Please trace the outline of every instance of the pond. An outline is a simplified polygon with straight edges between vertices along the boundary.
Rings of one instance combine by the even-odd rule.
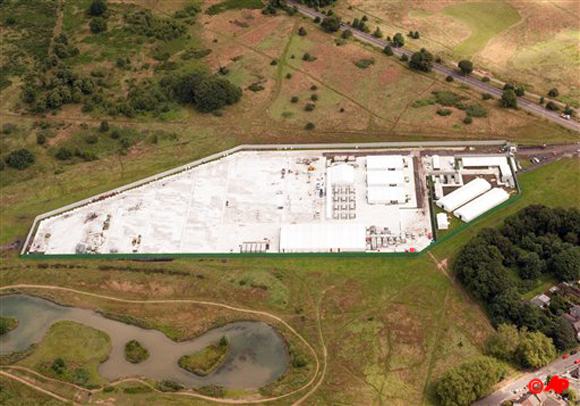
[[[143,377],[160,381],[166,379],[175,381],[189,387],[198,387],[208,385],[217,385],[234,389],[253,389],[261,387],[279,378],[287,370],[289,357],[285,343],[272,327],[263,322],[249,321],[234,322],[208,331],[195,339],[176,343],[159,331],[146,329],[109,319],[92,310],[61,306],[40,298],[23,295],[0,296],[0,316],[18,318],[18,327],[5,335],[0,336],[0,355],[25,349],[34,343],[39,343],[51,325],[62,320],[77,322],[102,331],[108,334],[111,340],[112,348],[109,359],[100,365],[99,372],[103,377],[112,380],[128,377]],[[205,377],[200,377],[178,367],[178,359],[183,355],[198,351],[209,345],[218,341],[224,335],[229,339],[230,350],[223,362],[215,371]],[[134,339],[138,341],[150,351],[150,357],[140,364],[133,364],[125,360],[124,347],[127,342]]]

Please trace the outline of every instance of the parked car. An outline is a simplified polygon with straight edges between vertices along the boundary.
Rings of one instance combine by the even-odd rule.
[[[580,364],[580,359],[578,359],[574,361],[574,364]]]
[[[569,354],[564,354],[563,357],[563,359],[565,359],[569,358]]]

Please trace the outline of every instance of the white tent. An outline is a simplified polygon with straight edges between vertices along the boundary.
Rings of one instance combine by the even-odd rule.
[[[399,155],[370,155],[366,157],[367,165],[367,170],[390,170],[401,169],[404,167],[404,163],[403,156]]]
[[[500,188],[494,188],[458,209],[454,211],[454,215],[465,222],[468,222],[472,220],[491,209],[509,199],[509,194],[504,190]]]
[[[449,212],[454,210],[487,191],[491,189],[491,185],[483,178],[477,178],[455,190],[447,195],[436,201],[436,204],[440,207]]]
[[[369,204],[400,204],[405,203],[407,199],[407,195],[405,189],[402,187],[392,187],[370,186],[367,190],[367,198]]]
[[[352,185],[354,182],[354,166],[347,164],[341,164],[329,167],[327,171],[328,172],[328,176],[332,185]]]
[[[382,170],[380,171],[367,171],[367,184],[370,186],[380,186],[397,185],[401,185],[405,183],[405,177],[403,171],[392,171]]]
[[[325,222],[318,224],[288,224],[282,225],[280,232],[280,252],[364,252],[366,249],[366,225],[350,223],[337,223]]]
[[[443,230],[447,230],[449,226],[449,223],[448,218],[446,213],[439,213],[436,215],[437,225],[438,229]]]

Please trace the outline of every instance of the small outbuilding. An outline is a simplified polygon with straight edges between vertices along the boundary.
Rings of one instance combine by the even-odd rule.
[[[446,213],[438,213],[436,216],[438,230],[447,230],[449,227],[449,221]]]

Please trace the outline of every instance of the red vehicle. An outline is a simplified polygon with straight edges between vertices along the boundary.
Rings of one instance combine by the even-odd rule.
[[[563,357],[563,359],[565,359],[569,358],[569,354],[564,354]]]
[[[574,364],[580,364],[580,359],[578,359],[574,361]]]

